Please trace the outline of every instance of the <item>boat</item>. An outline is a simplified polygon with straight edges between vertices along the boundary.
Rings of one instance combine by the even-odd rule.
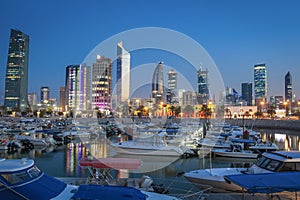
[[[69,199],[73,200],[80,199],[101,199],[105,200],[116,199],[151,200],[173,200],[178,198],[164,194],[161,194],[144,191],[131,187],[95,185],[95,184],[70,185],[46,174],[37,167],[32,159],[6,159],[2,158],[0,161],[0,196],[5,198],[7,200],[21,200],[38,199],[65,200]]]
[[[238,158],[253,159],[257,159],[259,155],[258,153],[254,153],[253,151],[249,150],[239,150],[235,149],[231,150],[225,149],[212,149],[211,152],[215,155],[213,156],[218,156],[234,158]]]
[[[198,184],[204,184],[210,185],[213,187],[212,191],[217,192],[242,192],[242,188],[235,184],[230,184],[225,181],[224,176],[233,175],[249,174],[272,173],[291,172],[300,171],[300,151],[273,151],[271,152],[267,152],[263,153],[261,158],[254,164],[249,168],[218,168],[195,170],[184,173],[184,177],[193,183]]]
[[[279,150],[279,148],[275,143],[269,142],[261,142],[249,147],[249,149],[254,151],[261,152],[271,151],[275,151]]]
[[[117,153],[133,155],[140,155],[161,156],[172,156],[179,157],[184,155],[185,154],[193,154],[194,152],[185,146],[175,146],[169,145],[166,143],[165,136],[163,133],[157,133],[159,134],[154,134],[147,137],[139,137],[133,140],[129,140],[122,142],[112,143],[111,145],[113,148]]]

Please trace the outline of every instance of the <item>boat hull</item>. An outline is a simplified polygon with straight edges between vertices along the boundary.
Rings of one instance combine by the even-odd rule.
[[[169,150],[163,150],[147,148],[148,149],[136,148],[128,148],[124,147],[112,146],[113,149],[118,153],[122,154],[135,155],[152,156],[164,156],[179,157],[183,154],[181,153],[180,153],[176,151],[171,149]]]
[[[184,177],[192,183],[196,185],[199,189],[203,189],[201,185],[208,185],[212,187],[211,192],[223,193],[224,192],[242,192],[242,188],[241,187],[237,185],[232,183],[230,184],[225,181],[224,176],[225,175],[241,174],[241,171],[246,170],[246,168],[227,168],[225,169],[222,168],[218,169],[212,169],[211,171],[208,169],[202,170],[198,170],[187,173],[184,174]]]

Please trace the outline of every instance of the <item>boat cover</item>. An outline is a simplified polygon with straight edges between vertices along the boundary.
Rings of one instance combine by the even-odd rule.
[[[80,185],[77,192],[75,193],[71,199],[72,200],[96,200],[94,199],[109,200],[120,199],[124,200],[128,199],[133,200],[146,200],[147,196],[147,195],[143,194],[141,191],[134,188],[129,187],[113,186],[92,185],[87,185],[83,184],[85,185]]]
[[[122,169],[126,169],[131,170],[138,169],[142,163],[143,162],[139,159],[129,158],[101,158],[97,159],[93,158],[92,159],[88,158],[84,157],[86,158],[82,158],[79,162],[79,165],[82,167],[88,167],[99,168],[103,169],[103,168]]]
[[[270,173],[250,174],[230,175],[224,176],[224,178],[228,183],[232,182],[235,184],[240,186],[245,189],[250,193],[276,193],[286,191],[291,192],[295,192],[300,191],[300,172],[280,172],[276,173]]]

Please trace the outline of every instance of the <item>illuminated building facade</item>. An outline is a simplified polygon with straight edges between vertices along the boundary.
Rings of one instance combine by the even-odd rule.
[[[177,88],[177,71],[176,73],[173,69],[168,72],[168,88],[166,96],[167,103],[173,103],[175,100],[175,92]]]
[[[159,62],[157,66],[154,71],[152,79],[152,98],[156,99],[156,103],[159,103],[164,101],[164,83],[163,66],[163,62]]]
[[[208,80],[208,70],[202,70],[202,66],[200,66],[200,68],[197,73],[197,89],[198,103],[201,104],[206,104],[208,102],[209,98]]]
[[[87,109],[89,106],[90,100],[87,99],[90,98],[90,67],[83,64],[81,65],[70,65],[66,67],[66,83],[65,81],[66,106],[68,111],[81,111]]]
[[[288,72],[285,77],[285,101],[293,102],[292,101],[293,96],[292,93],[292,77],[290,73],[291,72]]]
[[[20,111],[26,111],[29,105],[28,102],[28,69],[29,47],[29,36],[18,30],[11,29],[10,36],[10,40],[8,54],[7,66],[6,70],[5,89],[5,93],[4,106],[6,106],[8,110],[16,109]]]
[[[116,74],[117,78],[116,81],[117,99],[117,103],[118,105],[122,103],[123,102],[127,102],[129,98],[130,90],[130,53],[126,51],[124,47],[122,42],[119,42],[117,45],[117,70]]]
[[[103,56],[98,55],[95,63],[93,63],[92,68],[92,107],[93,109],[98,108],[101,110],[107,110],[111,108],[112,98],[112,60],[111,58],[107,58]]]
[[[267,72],[266,65],[264,64],[258,64],[254,66],[254,85],[255,101],[255,105],[259,106],[261,102],[266,102],[267,98],[268,91]]]
[[[41,103],[43,103],[47,104],[49,101],[50,95],[50,91],[49,87],[41,87],[40,92],[41,95],[40,96],[41,99],[40,100]]]

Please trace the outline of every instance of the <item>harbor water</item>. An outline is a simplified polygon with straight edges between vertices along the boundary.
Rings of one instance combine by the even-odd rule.
[[[46,173],[55,177],[65,177],[84,178],[90,175],[86,169],[81,168],[78,163],[81,158],[90,155],[98,158],[113,157],[131,157],[123,155],[116,154],[104,138],[103,138],[83,143],[79,141],[58,146],[41,149],[34,149],[30,151],[20,150],[12,153],[0,152],[0,156],[3,158],[28,158],[33,159],[38,167]],[[179,176],[184,172],[193,170],[214,167],[212,168],[238,166],[242,167],[251,165],[255,160],[228,159],[214,158],[210,159],[210,157],[200,158],[198,156],[189,158],[174,158],[147,156],[130,156],[134,158],[140,158],[143,162],[142,166],[138,169],[134,171],[118,170],[113,170],[112,173],[115,177],[131,177],[140,176],[144,174],[154,178],[171,179],[185,179]],[[255,130],[261,132],[263,139],[276,143],[282,150],[299,150],[299,137],[296,132],[289,131],[263,130]]]

